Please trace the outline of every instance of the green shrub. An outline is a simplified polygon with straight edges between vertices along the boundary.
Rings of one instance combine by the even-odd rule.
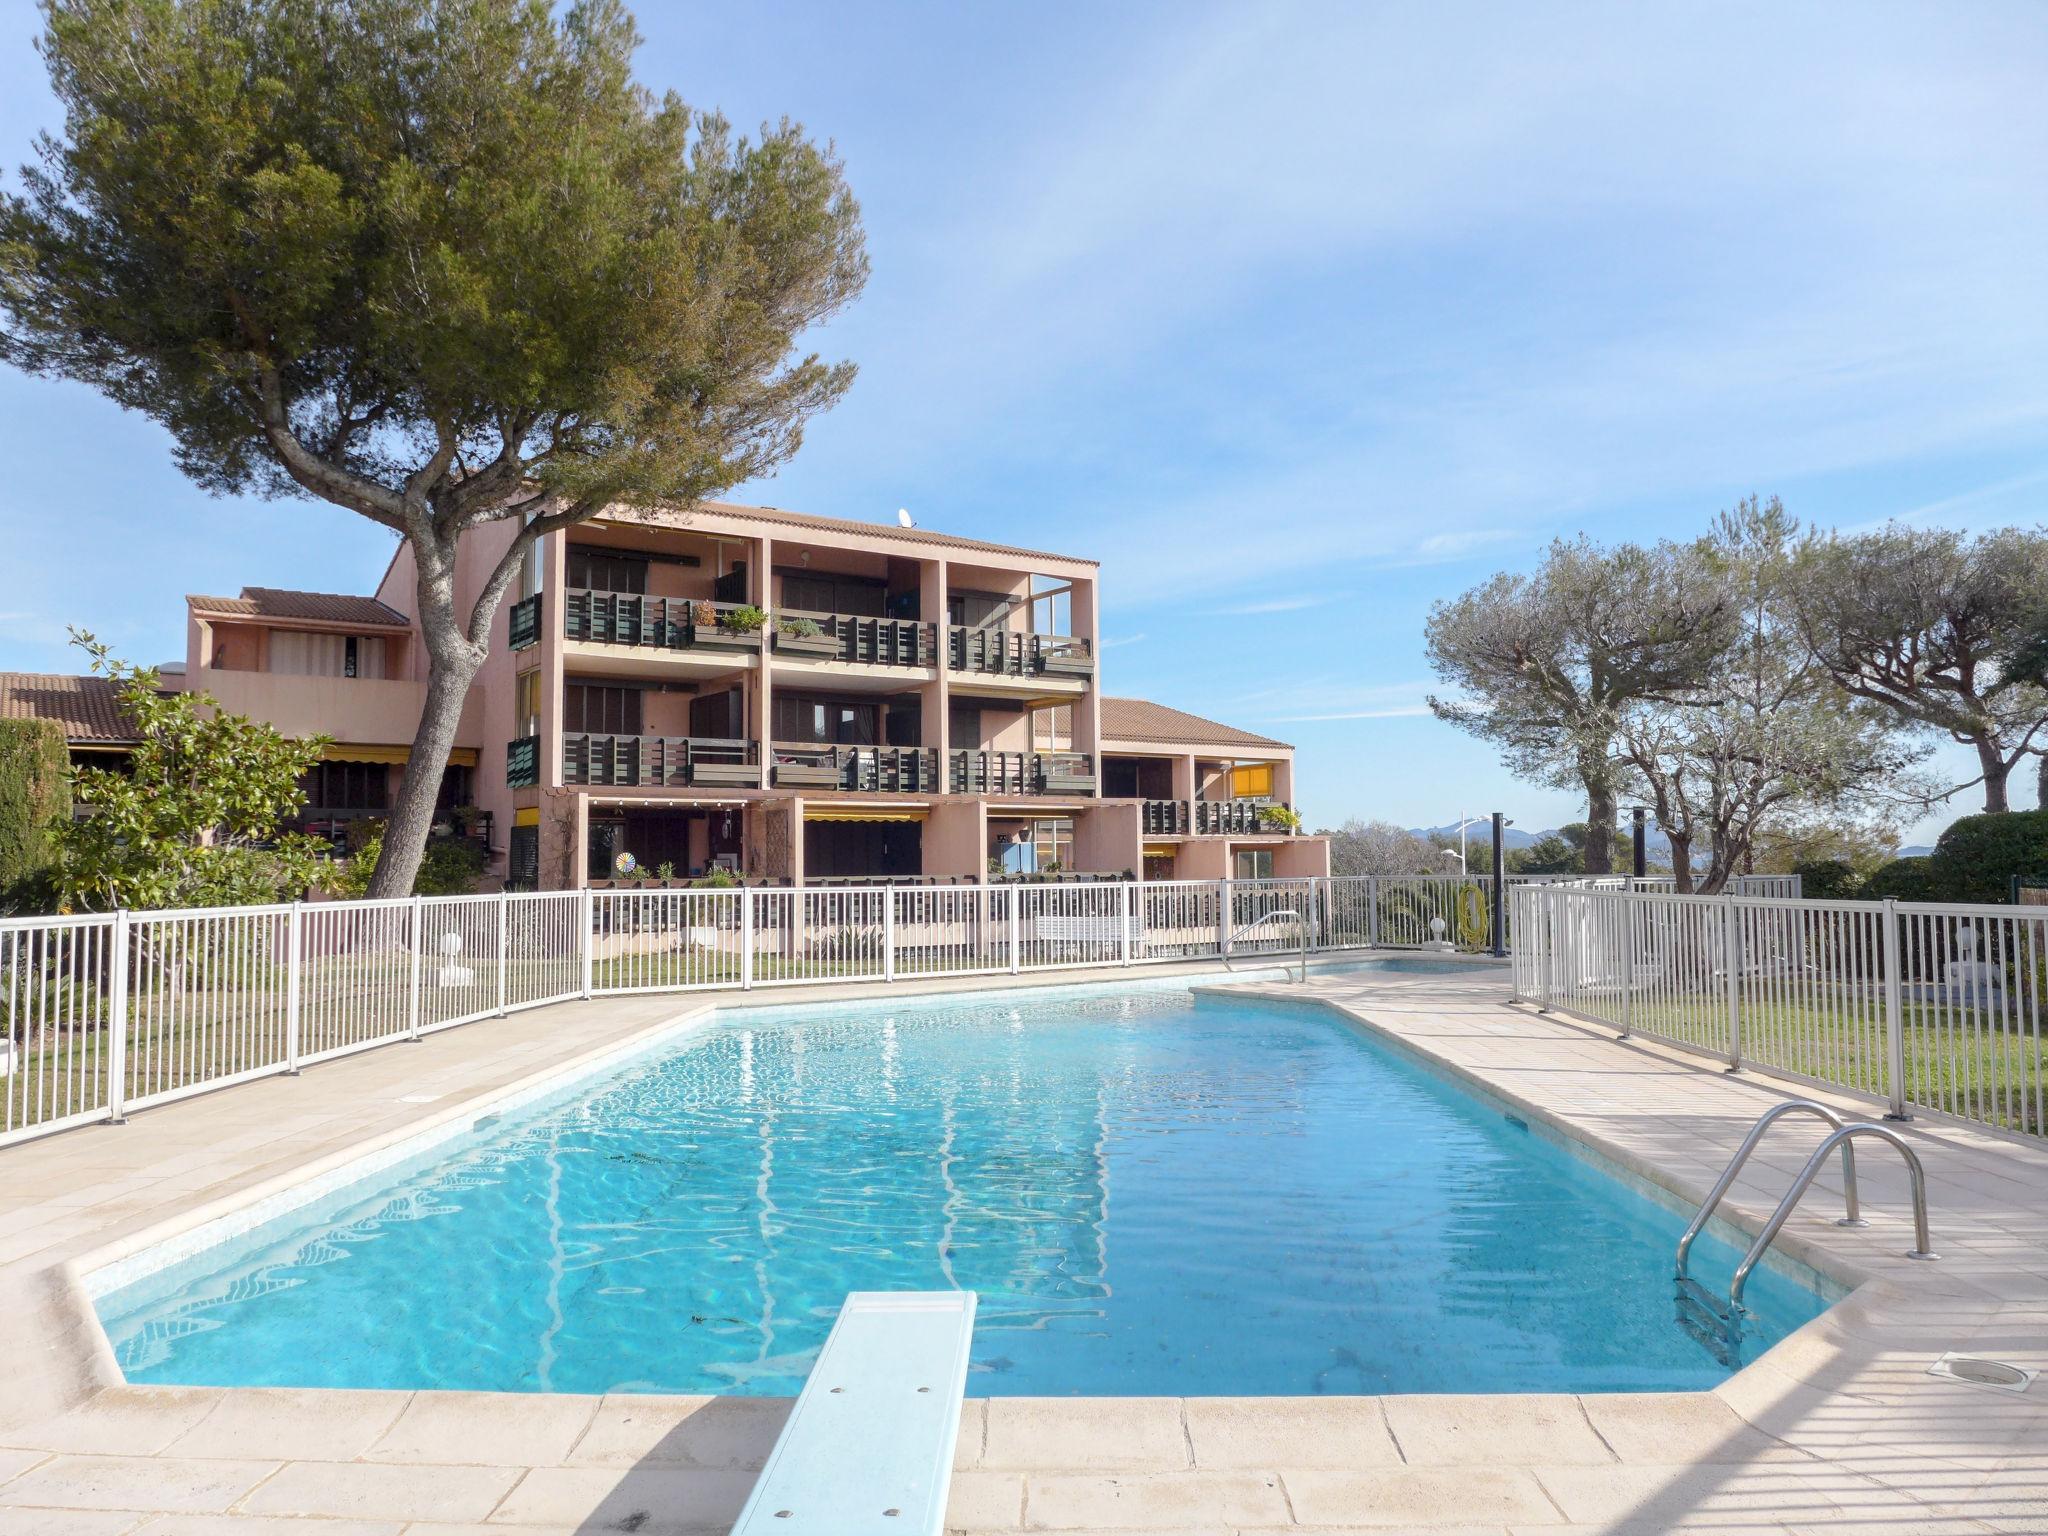
[[[1925,855],[1894,859],[1876,869],[1864,883],[1860,894],[1862,898],[1876,900],[1888,898],[1901,900],[1918,901],[1933,899],[1933,882],[1930,858]]]
[[[1957,819],[1940,836],[1928,860],[1933,899],[1964,902],[2008,902],[2014,876],[2048,876],[2048,810],[1971,815]]]
[[[38,720],[0,720],[0,900],[18,888],[24,894],[46,881],[46,873],[54,855],[54,835],[71,817],[68,753],[63,729],[55,721]]]
[[[415,885],[415,893],[422,895],[466,895],[476,892],[487,863],[487,854],[481,844],[469,838],[430,838],[426,844]]]
[[[1796,863],[1793,871],[1800,879],[1801,894],[1808,900],[1834,900],[1858,898],[1864,894],[1864,882],[1847,859],[1827,858]]]

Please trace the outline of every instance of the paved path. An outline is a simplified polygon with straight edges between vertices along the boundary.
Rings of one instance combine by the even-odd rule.
[[[1930,1167],[1938,1265],[1908,1263],[1903,1177],[1877,1147],[1862,1158],[1869,1230],[1836,1229],[1820,1192],[1786,1230],[1786,1247],[1860,1290],[1712,1394],[1288,1399],[997,1400],[967,1404],[949,1523],[959,1531],[1188,1532],[1366,1531],[1848,1533],[2048,1532],[2048,1381],[2017,1398],[1926,1376],[1934,1356],[1954,1348],[2048,1369],[2048,1149],[1925,1120],[1910,1129]],[[125,1127],[94,1127],[0,1152],[0,1532],[347,1536],[724,1531],[787,1408],[778,1400],[144,1388],[121,1385],[65,1267],[167,1222],[182,1222],[439,1116],[458,1117],[536,1074],[667,1028],[699,1002],[658,996],[536,1010],[146,1113]],[[1508,1007],[1495,975],[1401,978],[1356,971],[1317,977],[1307,990],[1593,1145],[1650,1183],[1696,1198],[1753,1116],[1784,1089],[1610,1034]],[[1793,1121],[1735,1192],[1730,1214],[1753,1226],[1819,1134]]]

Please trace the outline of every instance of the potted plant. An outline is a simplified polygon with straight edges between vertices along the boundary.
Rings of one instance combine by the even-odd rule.
[[[764,611],[751,605],[723,610],[708,600],[700,600],[692,606],[689,643],[694,646],[732,650],[752,650],[758,648],[757,636],[765,620]]]
[[[827,660],[839,659],[840,643],[836,636],[826,634],[814,620],[802,617],[781,617],[776,622],[773,644],[778,652],[795,656]]]
[[[1284,804],[1269,804],[1260,807],[1259,814],[1261,823],[1267,828],[1292,835],[1301,831],[1303,819],[1298,811]]]

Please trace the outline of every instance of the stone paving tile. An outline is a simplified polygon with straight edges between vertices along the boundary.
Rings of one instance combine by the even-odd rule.
[[[1403,1460],[1413,1466],[1480,1466],[1510,1464],[1613,1464],[1617,1455],[1592,1427],[1576,1396],[1532,1394],[1511,1397],[1446,1394],[1439,1396],[1404,1395],[1383,1400],[1389,1427]]]
[[[168,1450],[172,1455],[206,1457],[241,1455],[286,1461],[313,1460],[349,1461],[359,1458],[397,1419],[412,1395],[408,1393],[259,1388],[223,1393],[210,1412],[170,1443]]]
[[[10,1536],[126,1536],[148,1517],[134,1511],[99,1511],[80,1509],[22,1507],[5,1511],[6,1524],[0,1526]],[[221,1521],[224,1517],[207,1516],[209,1520]]]
[[[522,1476],[517,1469],[477,1466],[425,1466],[362,1463],[298,1462],[288,1464],[241,1502],[240,1508],[252,1513],[313,1517],[405,1521],[423,1520],[480,1521],[489,1517]]]
[[[262,1536],[401,1536],[405,1526],[396,1521],[323,1520],[315,1521],[279,1516],[237,1514],[171,1515],[156,1517],[136,1529],[134,1536]]]
[[[1579,1400],[1593,1428],[1624,1463],[1668,1463],[1675,1460],[1711,1463],[1808,1459],[1808,1453],[1778,1441],[1749,1424],[1714,1393],[1587,1394]]]
[[[1294,1519],[1302,1525],[1367,1524],[1468,1524],[1475,1520],[1537,1524],[1561,1520],[1559,1512],[1533,1474],[1517,1467],[1403,1468],[1364,1472],[1289,1469],[1283,1476]],[[1588,1469],[1597,1476],[1615,1469]]]
[[[503,1467],[550,1466],[563,1462],[590,1425],[602,1400],[594,1396],[506,1393],[421,1391],[414,1394],[390,1428],[363,1453],[368,1461],[449,1464],[480,1464]]]
[[[1401,1465],[1401,1454],[1389,1432],[1382,1400],[1371,1396],[1261,1399],[1186,1399],[1184,1416],[1196,1467],[1206,1470],[1262,1470],[1276,1468],[1330,1468],[1359,1469]]]
[[[217,1389],[162,1387],[122,1387],[102,1392],[54,1420],[26,1429],[0,1432],[0,1443],[75,1454],[151,1455],[159,1453],[215,1409],[223,1394]]]
[[[602,1399],[592,1420],[565,1460],[566,1465],[621,1468],[639,1465],[758,1471],[764,1464],[793,1404],[793,1399],[722,1397],[666,1397],[623,1394]],[[973,1446],[979,1446],[978,1423]]]
[[[1072,1531],[1098,1527],[1107,1530],[1153,1527],[1204,1529],[1216,1525],[1232,1528],[1252,1524],[1286,1524],[1293,1518],[1277,1474],[1184,1472],[1122,1475],[1078,1474],[1030,1475],[1025,1478],[1025,1520],[1027,1529]]]
[[[1017,1473],[979,1471],[955,1472],[949,1489],[945,1517],[947,1528],[1011,1530],[1021,1525],[1024,1505],[1024,1477]]]
[[[1178,1399],[1061,1398],[1057,1399],[997,1398],[987,1400],[985,1445],[978,1466],[989,1469],[1061,1468],[1066,1470],[1109,1469],[1131,1472],[1184,1470],[1193,1465]]]
[[[58,1455],[0,1487],[0,1507],[43,1505],[96,1510],[131,1510],[139,1513],[224,1511],[278,1470],[277,1462],[181,1459],[145,1456]]]
[[[52,1453],[37,1449],[0,1449],[0,1484],[3,1484],[46,1459]]]
[[[674,1468],[611,1469],[550,1467],[531,1470],[489,1518],[492,1524],[580,1524],[592,1530],[621,1530],[644,1536],[674,1536],[678,1533],[716,1532],[725,1536],[755,1482],[752,1473]]]

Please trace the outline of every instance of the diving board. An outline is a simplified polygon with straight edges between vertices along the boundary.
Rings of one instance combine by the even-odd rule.
[[[942,1536],[976,1308],[974,1292],[851,1292],[733,1529],[733,1536]]]

